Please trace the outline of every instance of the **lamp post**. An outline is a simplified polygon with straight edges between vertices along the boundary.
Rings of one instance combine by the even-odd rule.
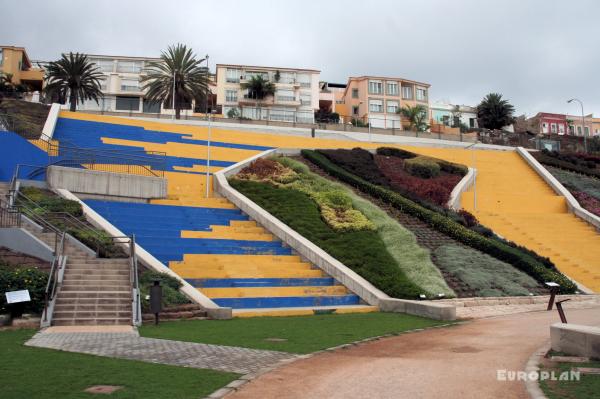
[[[172,122],[175,118],[175,98],[176,82],[175,84],[176,78],[176,71],[174,67],[173,72],[173,81],[172,100],[172,112],[173,110],[172,117]]]
[[[480,142],[476,140],[474,143],[464,148],[467,149],[471,149],[472,159],[472,166],[474,175],[473,176],[474,199],[474,212],[477,212],[477,188],[476,184],[477,176],[476,166],[475,149],[474,147]]]
[[[210,158],[211,136],[211,114],[208,109],[209,82],[209,55],[206,55],[207,70],[206,75],[206,81],[205,106],[205,110],[207,114],[208,122],[207,152],[206,175],[206,198],[209,198],[210,174]]]
[[[586,154],[588,151],[587,140],[587,136],[585,128],[585,116],[584,111],[583,104],[580,100],[576,98],[573,98],[569,100],[568,99],[567,103],[570,103],[574,101],[578,102],[581,108],[582,120],[582,131],[584,138],[584,150]]]

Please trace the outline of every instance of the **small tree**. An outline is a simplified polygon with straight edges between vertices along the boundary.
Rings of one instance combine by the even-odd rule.
[[[280,80],[281,75],[279,70],[276,70],[275,75],[274,73],[274,78],[275,82],[279,82]]]
[[[510,104],[507,100],[502,99],[502,95],[498,93],[490,93],[484,97],[480,104],[477,107],[477,115],[479,126],[488,129],[501,129],[506,126],[512,124],[514,121],[513,112],[514,114],[514,106]]]
[[[453,127],[460,127],[461,123],[460,118],[461,120],[462,114],[461,110],[460,112],[460,107],[459,105],[455,105],[451,111],[453,119],[452,124]]]
[[[230,108],[227,113],[227,117],[233,119],[239,118],[240,114],[238,110],[238,108]]]
[[[430,127],[427,123],[427,108],[422,105],[416,105],[411,107],[410,105],[406,105],[397,111],[400,115],[408,120],[409,124],[409,130],[414,130],[420,132],[426,131]]]

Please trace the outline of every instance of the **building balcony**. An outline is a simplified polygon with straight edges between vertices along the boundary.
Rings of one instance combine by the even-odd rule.
[[[257,98],[246,95],[245,95],[241,98],[239,98],[238,103],[241,105],[257,105],[255,104],[259,103],[262,105],[271,105],[275,102],[272,96],[266,97],[262,99],[257,99]]]
[[[276,96],[275,98],[275,102],[276,104],[287,105],[292,105],[297,106],[301,105],[301,101],[293,96]]]

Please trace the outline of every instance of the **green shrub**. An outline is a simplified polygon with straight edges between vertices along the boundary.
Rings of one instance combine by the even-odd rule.
[[[577,288],[575,284],[565,276],[556,270],[554,265],[536,258],[531,252],[527,252],[494,238],[485,237],[474,231],[441,214],[437,213],[415,203],[390,190],[370,183],[334,164],[323,155],[315,151],[309,150],[302,150],[302,155],[320,167],[328,173],[347,183],[356,187],[368,194],[380,199],[390,204],[401,211],[418,218],[437,230],[456,240],[510,264],[530,275],[539,282],[554,281],[561,285],[561,293],[566,294],[576,292]]]
[[[177,279],[165,273],[161,273],[153,271],[145,271],[139,276],[140,293],[143,311],[148,312],[150,307],[149,299],[146,299],[150,292],[150,288],[154,283],[155,280],[159,280],[162,287],[162,303],[164,307],[166,307],[190,303],[190,300],[183,294],[179,292],[179,289],[183,284]]]
[[[336,209],[341,210],[347,210],[352,208],[352,201],[348,194],[342,190],[333,190],[330,191],[315,193],[314,196],[316,200],[321,206],[325,206]]]
[[[427,157],[439,165],[441,170],[448,173],[464,176],[468,173],[468,169],[465,165],[453,163],[451,162],[435,158]],[[418,154],[398,148],[390,147],[381,147],[377,149],[377,154],[387,156],[392,156],[406,160],[415,158],[419,156]]]
[[[414,158],[418,155],[416,154],[399,148],[391,147],[381,147],[377,149],[377,154],[385,156],[392,156],[397,157],[403,159],[410,159]]]
[[[404,169],[409,173],[414,176],[427,179],[438,176],[441,169],[437,162],[430,158],[422,156],[417,157],[404,160]]]
[[[415,299],[421,293],[429,294],[409,280],[405,274],[401,271],[378,235],[375,231],[367,230],[340,232],[334,230],[322,220],[317,203],[304,193],[290,188],[278,188],[268,184],[255,182],[232,179],[230,183],[232,187],[239,191],[270,213],[335,258],[353,270],[382,291],[393,297]]]
[[[477,296],[511,296],[528,295],[532,289],[538,288],[539,284],[530,276],[510,265],[488,255],[457,245],[444,245],[436,248],[435,253],[437,261],[443,269],[450,273],[467,285],[471,289],[475,291]]]
[[[44,307],[45,291],[49,276],[48,273],[35,268],[10,268],[0,264],[0,313],[10,313],[12,317],[17,317],[24,313],[33,313],[38,314],[42,312]],[[5,292],[25,289],[29,290],[31,301],[15,304],[7,304],[6,299]]]
[[[25,187],[19,190],[20,192],[40,206],[34,210],[38,214],[42,214],[48,212],[61,212],[68,213],[76,217],[83,216],[83,211],[81,206],[78,201],[64,199],[44,190],[34,187]],[[31,204],[25,204],[29,207]]]

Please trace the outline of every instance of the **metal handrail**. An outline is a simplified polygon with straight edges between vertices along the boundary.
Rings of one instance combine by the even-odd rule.
[[[11,207],[9,203],[1,199],[0,200],[0,227],[21,227],[21,213],[19,209],[15,209]]]
[[[57,247],[52,261],[51,268],[46,286],[45,293],[45,302],[43,314],[44,314],[44,322],[48,322],[48,310],[49,304],[55,297],[59,279],[58,274],[60,268],[64,266],[63,254],[64,252],[64,242],[66,234],[64,231],[61,235],[60,243]]]

